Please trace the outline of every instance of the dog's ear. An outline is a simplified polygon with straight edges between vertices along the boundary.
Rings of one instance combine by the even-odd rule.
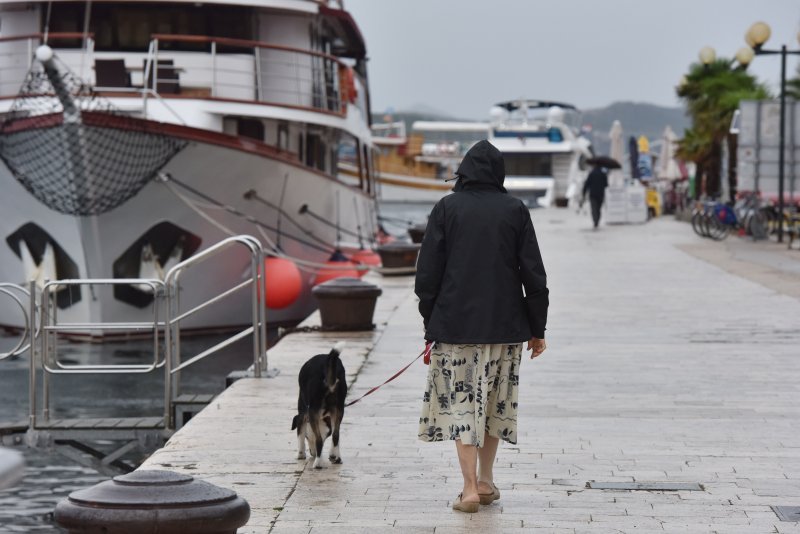
[[[294,430],[298,428],[302,423],[302,414],[297,414],[299,415],[295,415],[292,421],[292,425],[291,430]]]

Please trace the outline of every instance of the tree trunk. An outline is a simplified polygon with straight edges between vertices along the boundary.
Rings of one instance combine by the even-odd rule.
[[[693,199],[698,200],[705,194],[704,183],[705,166],[703,162],[699,161],[695,162],[696,167],[694,179]]]
[[[706,194],[711,197],[716,197],[720,196],[721,174],[722,146],[721,140],[714,140],[712,143],[709,158],[706,167]]]
[[[730,134],[727,136],[728,160],[728,180],[730,196],[730,201],[734,203],[738,190],[738,159],[737,155],[738,141],[738,134]]]

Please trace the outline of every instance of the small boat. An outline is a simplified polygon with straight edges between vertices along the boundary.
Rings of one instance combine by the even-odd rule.
[[[444,181],[452,178],[466,151],[476,142],[488,136],[488,123],[452,121],[416,121],[412,124],[411,135],[406,135],[405,122],[393,122],[374,124],[372,128],[374,145],[379,149],[377,179],[380,187],[379,196],[382,203],[433,203],[451,191],[453,184]]]

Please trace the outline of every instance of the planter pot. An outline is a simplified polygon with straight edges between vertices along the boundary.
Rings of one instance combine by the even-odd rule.
[[[382,294],[382,290],[374,285],[356,278],[338,278],[313,287],[312,294],[318,299],[323,331],[362,331],[374,329],[373,317],[377,298]]]

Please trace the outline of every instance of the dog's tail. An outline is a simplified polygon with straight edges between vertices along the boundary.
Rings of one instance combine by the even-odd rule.
[[[334,392],[338,385],[337,371],[340,364],[339,361],[339,357],[345,345],[345,342],[341,341],[334,345],[328,356],[328,362],[325,382],[330,392]]]
[[[342,341],[336,343],[332,349],[329,354],[329,356],[334,357],[334,356],[338,357],[341,353],[346,344],[346,342]]]

